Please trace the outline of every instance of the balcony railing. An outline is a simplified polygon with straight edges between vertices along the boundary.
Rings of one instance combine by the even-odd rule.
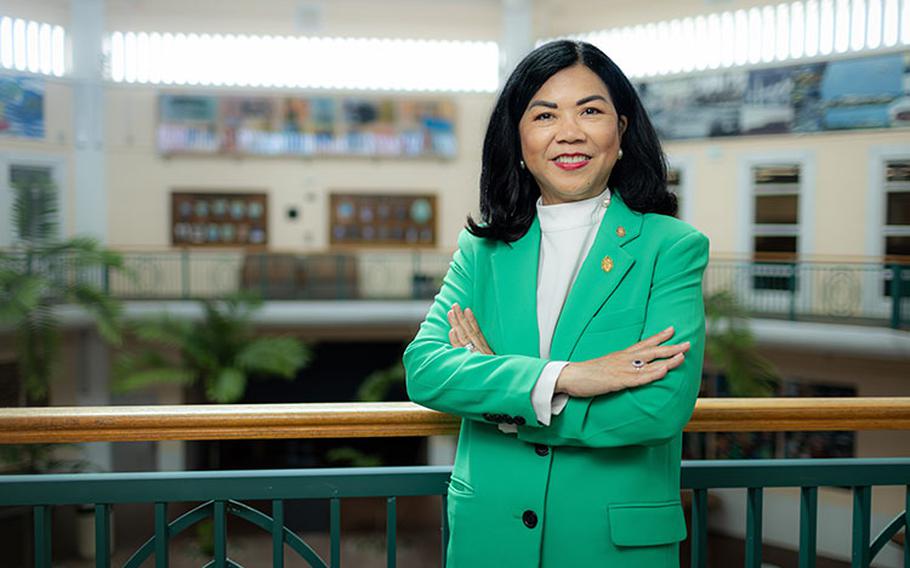
[[[136,567],[154,556],[156,568],[167,567],[170,540],[206,518],[214,519],[214,558],[207,566],[239,566],[227,556],[227,524],[230,517],[247,521],[272,535],[272,566],[284,567],[286,547],[313,567],[340,566],[340,499],[352,497],[385,497],[387,566],[396,566],[396,498],[404,496],[438,496],[441,500],[441,563],[447,541],[446,492],[450,466],[395,467],[293,470],[30,475],[0,476],[0,506],[32,506],[34,513],[35,567],[51,567],[51,508],[71,504],[94,504],[97,567],[111,566],[109,535],[111,506],[123,503],[154,502],[154,533],[123,566]],[[0,409],[0,444],[94,441],[386,437],[450,434],[458,429],[459,419],[408,403],[331,404]],[[746,567],[757,568],[761,565],[763,489],[773,487],[800,487],[799,566],[815,567],[819,486],[849,486],[853,491],[852,567],[866,568],[889,540],[910,524],[910,458],[886,459],[746,460],[684,461],[681,484],[692,491],[691,566],[707,567],[708,490],[719,488],[746,488]],[[790,398],[786,399],[700,399],[686,431],[809,431],[910,430],[910,398]],[[303,499],[327,499],[330,503],[330,551],[328,563],[284,523],[285,502]],[[904,486],[905,508],[875,538],[871,538],[871,502],[872,486]],[[167,513],[170,503],[201,502],[198,507],[172,520]],[[243,503],[252,500],[268,500],[271,506],[268,513]],[[910,546],[904,543],[904,564],[910,566]]]
[[[183,249],[157,252],[124,252],[125,263],[133,277],[89,271],[57,262],[53,266],[32,268],[55,274],[58,278],[94,281],[116,297],[137,300],[169,300],[219,297],[240,290],[254,290],[267,300],[340,300],[363,299],[387,300],[432,299],[448,267],[451,254],[431,251],[365,251],[317,254],[248,253],[243,251],[212,251]],[[756,316],[794,320],[853,323],[900,328],[910,325],[910,264],[877,262],[762,262],[714,258],[709,263],[705,279],[706,292],[729,290]],[[12,255],[7,262],[25,262]]]

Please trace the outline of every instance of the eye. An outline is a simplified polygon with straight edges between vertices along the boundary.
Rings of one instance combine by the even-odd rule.
[[[594,107],[588,107],[583,110],[583,114],[591,115],[598,114],[604,114],[600,110]]]
[[[548,119],[553,117],[552,113],[547,112],[543,112],[535,117],[534,120],[541,120]]]

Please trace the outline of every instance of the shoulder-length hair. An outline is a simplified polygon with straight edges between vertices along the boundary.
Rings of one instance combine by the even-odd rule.
[[[549,78],[561,70],[579,63],[591,69],[606,85],[617,113],[626,117],[628,124],[621,143],[623,158],[616,162],[608,181],[609,187],[620,194],[624,202],[633,210],[675,215],[678,207],[676,196],[667,190],[667,165],[658,137],[634,88],[626,76],[612,60],[598,48],[586,42],[560,40],[547,43],[533,50],[515,68],[499,95],[491,115],[484,141],[480,182],[480,223],[468,216],[467,225],[469,232],[476,236],[511,243],[526,234],[536,214],[536,202],[541,192],[531,173],[520,167],[521,153],[519,122],[532,97]]]

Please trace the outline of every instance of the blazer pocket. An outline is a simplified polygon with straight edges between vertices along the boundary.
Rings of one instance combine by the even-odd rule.
[[[674,543],[686,538],[687,534],[683,510],[679,501],[666,501],[662,502],[650,502],[613,504],[608,506],[610,536],[615,546],[654,546]]]
[[[449,492],[457,495],[470,496],[474,496],[474,488],[466,482],[452,475],[449,481],[448,488]]]
[[[594,333],[618,328],[640,324],[645,320],[646,304],[637,304],[617,310],[611,310],[607,308],[601,309],[592,319],[584,332]]]

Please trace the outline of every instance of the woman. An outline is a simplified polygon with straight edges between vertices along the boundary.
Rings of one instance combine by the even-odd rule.
[[[518,64],[499,96],[486,133],[481,178],[481,223],[469,219],[443,285],[418,333],[404,353],[409,397],[419,404],[463,417],[447,501],[450,537],[447,555],[449,568],[516,567],[677,567],[679,542],[687,534],[679,497],[681,432],[690,417],[699,388],[704,344],[702,277],[708,254],[708,238],[674,216],[677,200],[666,190],[666,165],[656,134],[631,84],[615,64],[596,47],[582,42],[556,41],[537,48]]]

